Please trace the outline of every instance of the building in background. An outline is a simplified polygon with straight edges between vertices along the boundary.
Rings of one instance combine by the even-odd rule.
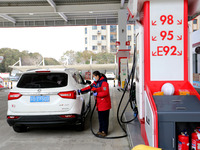
[[[105,52],[112,53],[116,53],[118,49],[118,48],[116,45],[116,41],[118,41],[118,25],[105,25],[101,26],[86,26],[85,29],[85,50],[90,50],[94,52],[94,53]],[[127,46],[127,49],[130,49],[132,54],[133,52],[135,43],[134,42],[134,25],[127,25],[127,41],[130,41],[130,46]]]
[[[195,85],[193,82],[193,86],[196,88],[200,88],[199,84],[200,80],[199,76],[200,70],[200,55],[196,53],[195,54],[195,50],[198,46],[199,48],[199,41],[200,33],[199,35],[200,28],[200,16],[199,16],[194,19],[190,21],[189,20],[189,24],[192,29],[193,33],[191,33],[191,44],[193,55],[193,80],[195,83]],[[197,31],[198,29],[199,31]],[[199,82],[197,83],[195,82]]]
[[[192,28],[193,32],[195,32],[195,31],[200,29],[200,15],[194,19],[190,21],[189,22],[189,23]]]

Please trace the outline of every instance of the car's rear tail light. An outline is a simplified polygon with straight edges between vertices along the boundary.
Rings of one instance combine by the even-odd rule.
[[[7,116],[7,119],[18,119],[20,117],[18,116]]]
[[[8,100],[14,100],[20,98],[22,95],[20,93],[16,93],[10,92],[8,95]]]
[[[61,118],[75,118],[77,116],[73,115],[60,115]]]
[[[58,93],[59,96],[63,98],[72,99],[76,99],[76,91],[65,91],[67,92],[62,92]]]
[[[36,73],[47,73],[51,71],[49,71],[36,71]]]

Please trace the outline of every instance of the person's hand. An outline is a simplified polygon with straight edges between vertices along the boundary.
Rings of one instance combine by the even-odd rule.
[[[81,91],[79,88],[77,91],[78,95],[80,95]]]
[[[95,92],[94,91],[93,96],[97,96],[98,94],[99,93]]]
[[[96,91],[96,88],[94,87],[90,90],[94,92]]]

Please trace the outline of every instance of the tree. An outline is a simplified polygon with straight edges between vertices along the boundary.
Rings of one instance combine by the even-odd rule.
[[[114,54],[105,52],[100,53],[96,54],[96,60],[98,64],[103,64],[114,63]]]
[[[37,53],[31,53],[27,51],[22,51],[21,54],[22,65],[30,66],[31,65],[37,65],[41,62],[43,58],[41,54]]]
[[[7,66],[12,65],[15,63],[19,60],[20,54],[19,50],[7,48],[3,48],[1,49],[0,50],[0,55],[4,57],[4,59],[2,63],[0,65],[0,72],[10,72],[12,69]]]
[[[90,62],[91,55],[92,56],[94,56],[94,53],[91,51],[83,51],[82,54],[82,58],[85,63],[85,64],[89,64]]]
[[[60,64],[56,59],[52,58],[46,58],[44,59],[45,61],[45,65],[60,65]]]
[[[97,53],[96,54],[91,51],[75,52],[71,50],[72,51],[69,51],[65,52],[61,58],[61,63],[66,64],[67,59],[68,59],[68,63],[69,65],[72,64],[88,64],[90,63],[90,59],[92,55],[92,59],[93,63],[99,64],[103,64],[114,63],[114,54],[105,52]]]
[[[21,58],[22,64],[23,65],[37,65],[42,61],[43,57],[41,54],[37,53],[32,53],[26,50],[25,50],[21,52],[20,51],[16,49],[7,48],[4,48],[0,49],[0,56],[3,56],[4,58],[4,59],[0,65],[0,72],[11,72],[12,68],[10,68],[8,67],[14,64]],[[46,65],[59,65],[59,62],[56,60],[52,58],[47,58],[45,61]]]
[[[64,64],[68,64],[71,65],[75,63],[75,52],[72,50],[68,51],[66,51],[61,58],[61,62]]]
[[[78,64],[83,63],[82,54],[82,52],[77,52],[75,56],[76,61]]]

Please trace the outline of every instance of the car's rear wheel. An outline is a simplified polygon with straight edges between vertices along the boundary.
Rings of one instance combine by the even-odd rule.
[[[82,118],[79,125],[76,125],[76,130],[79,131],[83,131],[85,128],[85,117],[82,117]]]
[[[19,133],[26,132],[28,131],[28,127],[24,125],[14,125],[13,128],[14,131]]]

